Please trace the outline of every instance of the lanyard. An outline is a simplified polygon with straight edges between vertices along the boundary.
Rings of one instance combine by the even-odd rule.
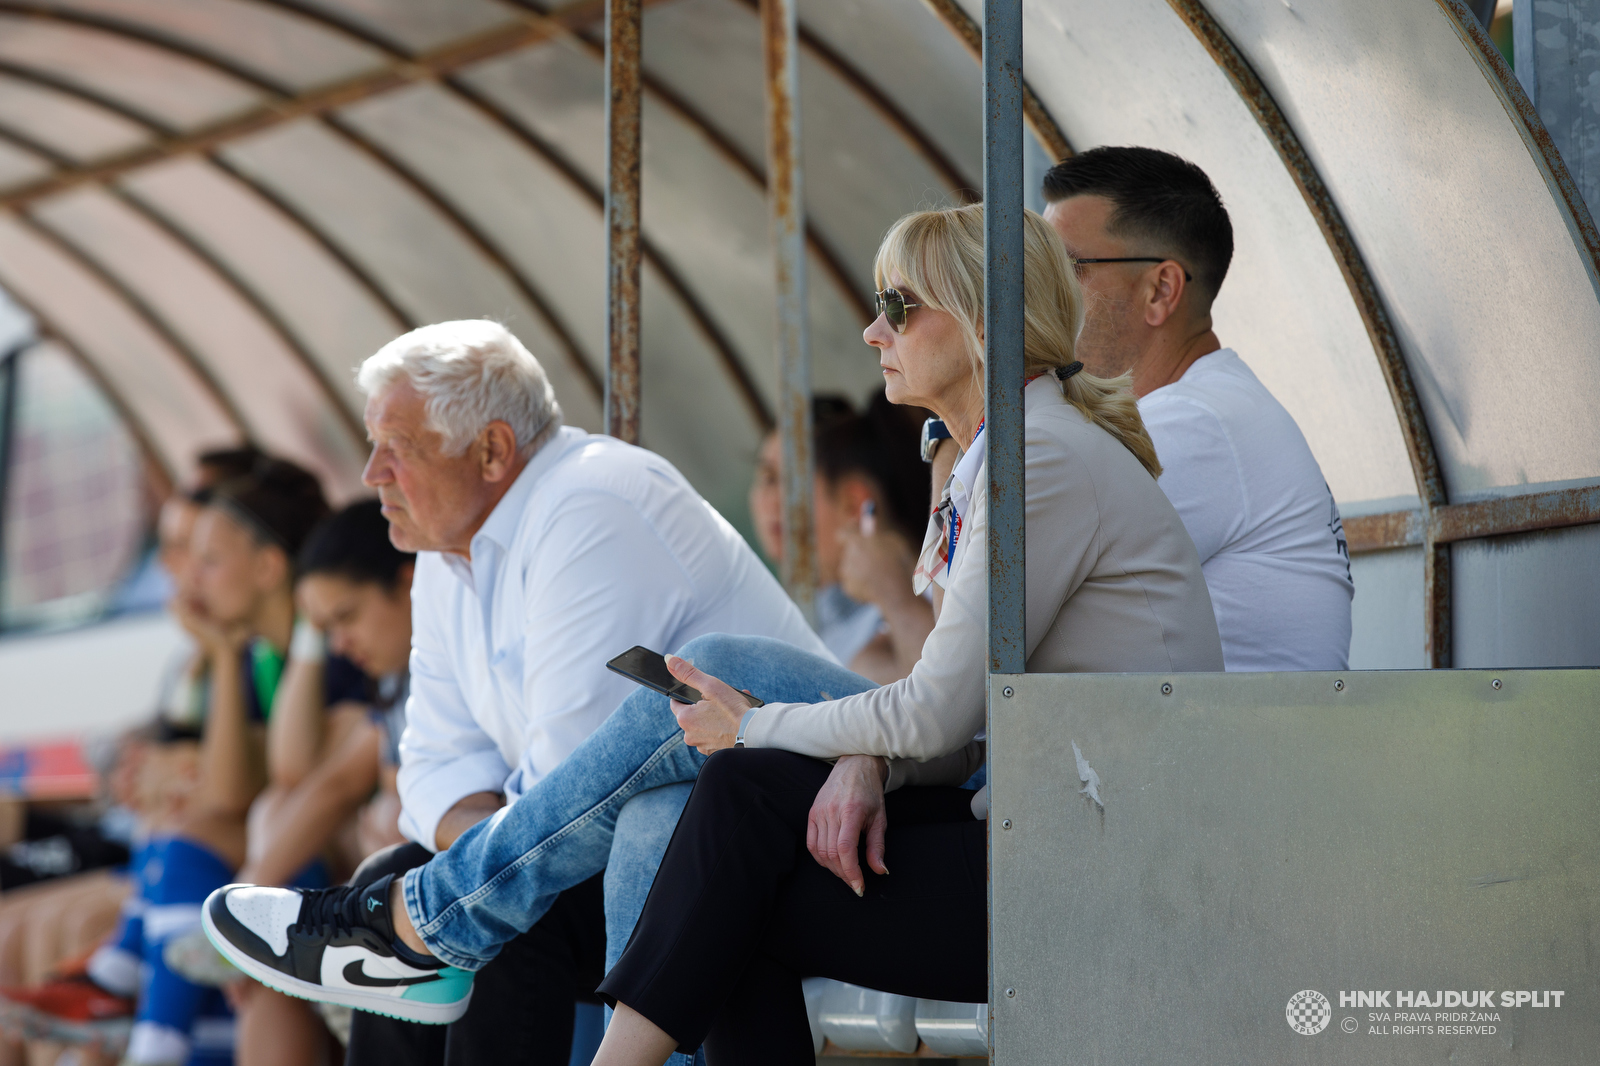
[[[952,517],[946,560],[947,576],[953,564],[953,558],[956,546],[958,542],[962,523],[962,517],[952,504],[951,512]],[[983,431],[986,419],[981,419],[968,445],[969,449]]]

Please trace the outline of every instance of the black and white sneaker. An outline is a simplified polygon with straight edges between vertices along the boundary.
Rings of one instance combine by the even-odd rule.
[[[410,950],[395,937],[388,909],[391,874],[363,887],[340,886],[321,890],[299,890],[235,884],[213,891],[201,909],[205,931],[220,953],[243,973],[272,988],[300,998],[336,1004],[424,1024],[446,1024],[459,1018],[468,1008],[475,974]]]

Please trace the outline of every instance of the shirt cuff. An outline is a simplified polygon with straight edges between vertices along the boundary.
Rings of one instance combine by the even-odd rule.
[[[464,797],[479,792],[503,792],[511,772],[495,750],[469,754],[449,762],[420,768],[402,766],[397,785],[403,807],[398,825],[404,835],[431,851],[436,851],[436,837],[439,824],[445,814]]]

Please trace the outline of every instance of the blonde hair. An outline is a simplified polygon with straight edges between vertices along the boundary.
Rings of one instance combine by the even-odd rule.
[[[874,263],[875,281],[882,289],[894,275],[922,306],[950,314],[962,326],[974,372],[981,386],[983,351],[984,257],[983,204],[916,212],[899,219],[884,237]],[[1025,377],[1054,372],[1075,362],[1075,345],[1084,317],[1084,297],[1073,266],[1058,235],[1040,215],[1025,210],[1024,257]],[[1090,421],[1122,443],[1155,478],[1163,470],[1138,410],[1129,375],[1104,379],[1081,371],[1063,381],[1064,397]]]

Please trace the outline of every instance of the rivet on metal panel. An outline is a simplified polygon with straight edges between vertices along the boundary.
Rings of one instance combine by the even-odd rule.
[[[1009,830],[1013,827],[1013,823],[1011,819],[1003,819],[1001,822],[1001,826],[1003,830]]]
[[[1005,991],[1005,995],[1009,998],[1015,998],[1016,994],[1016,989],[1008,987]]]
[[[1007,698],[1014,696],[1014,689],[1010,686],[1005,686],[1002,690],[1002,695]]]
[[[1498,690],[1502,688],[1502,679],[1496,678],[1492,680],[1491,685],[1493,689]]]
[[[1335,679],[1333,688],[1334,687],[1335,691],[1342,692],[1345,688],[1345,682],[1341,679]]]
[[[1161,694],[1165,696],[1173,694],[1173,686],[1169,683],[1163,683],[1161,687]]]

